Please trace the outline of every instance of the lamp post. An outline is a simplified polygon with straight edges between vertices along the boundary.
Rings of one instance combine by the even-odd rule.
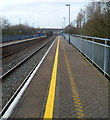
[[[66,19],[67,18],[63,17],[64,21],[64,29],[66,25]]]
[[[62,30],[61,33],[63,37],[64,31],[64,22],[60,22],[62,23]]]
[[[66,18],[64,17],[63,16],[64,22],[64,27],[63,32],[65,33],[66,22]]]
[[[34,35],[34,23],[32,23],[32,38]]]
[[[60,22],[62,23],[62,30],[64,27],[64,22]]]
[[[69,41],[68,41],[70,45],[70,4],[67,4],[65,5],[69,7],[69,24],[68,28],[69,36]]]
[[[21,19],[19,19],[19,28],[20,40],[21,38]]]

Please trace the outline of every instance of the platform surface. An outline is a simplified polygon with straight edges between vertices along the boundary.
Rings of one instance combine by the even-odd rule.
[[[45,37],[47,36],[40,36],[42,37],[37,37],[29,38],[21,40],[12,41],[3,43],[0,43],[0,47],[2,47],[10,45],[16,44],[28,41],[41,38]]]
[[[58,36],[58,38],[55,42],[53,46],[48,54],[37,72],[33,78],[33,79],[19,103],[11,116],[11,118],[63,118],[108,118],[108,79],[107,79],[89,62],[80,54],[78,50],[71,45],[64,39],[60,36]]]

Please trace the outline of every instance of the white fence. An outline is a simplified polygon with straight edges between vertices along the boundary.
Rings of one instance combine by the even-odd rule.
[[[82,53],[88,58],[93,62],[91,63],[93,63],[103,71],[104,73],[105,74],[110,77],[110,46],[106,44],[108,43],[106,42],[110,42],[110,39],[106,39],[94,37],[85,36],[77,35],[71,35],[70,38],[70,42]],[[102,43],[95,42],[95,40],[99,40],[104,42],[104,44]],[[64,35],[67,40],[68,40],[68,37],[70,37],[66,34]],[[87,40],[88,39],[90,40]]]

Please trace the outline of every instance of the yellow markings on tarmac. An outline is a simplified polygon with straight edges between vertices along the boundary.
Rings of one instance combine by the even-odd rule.
[[[82,112],[83,112],[83,110],[78,108],[75,110]]]
[[[67,66],[67,70],[70,83],[73,96],[73,100],[75,104],[75,109],[77,114],[77,118],[84,118],[85,115],[84,112],[81,101],[80,100],[80,99],[76,86],[72,73],[71,68],[70,66],[68,57],[63,44],[62,45],[63,49],[66,63]]]
[[[74,99],[76,102],[80,102],[79,97],[78,98],[74,97]]]
[[[77,108],[79,108],[83,109],[83,107],[81,105],[77,104],[75,104],[77,110]]]
[[[75,103],[78,105],[82,105],[80,102],[82,101],[78,101],[74,99],[75,100],[74,104]]]
[[[44,119],[48,118],[52,119],[53,115],[54,103],[55,96],[56,82],[57,73],[58,61],[59,47],[60,36],[59,38],[58,36],[58,41],[56,51],[54,64],[52,74],[51,81],[50,85],[49,92],[46,105],[44,116]]]

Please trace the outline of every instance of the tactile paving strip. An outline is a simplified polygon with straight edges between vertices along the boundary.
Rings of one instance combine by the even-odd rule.
[[[73,81],[69,80],[67,68],[66,63],[64,58],[64,54],[62,51],[61,43],[60,42],[59,60],[57,82],[56,90],[55,105],[54,118],[78,118],[78,111],[80,115],[80,117],[82,113],[82,118],[87,119],[91,118],[90,119],[92,120],[92,118],[100,119],[104,118],[107,119],[108,117],[108,80],[102,75],[101,75],[99,71],[98,71],[82,57],[74,47],[73,48],[73,50],[70,49],[71,46],[66,46],[66,42],[63,42],[64,44],[65,49],[67,53],[71,67],[72,71],[72,74],[75,79],[75,86],[77,90],[71,88],[73,87],[72,82]],[[71,53],[72,53],[74,57],[70,57],[72,56]],[[79,110],[78,108],[79,106]]]
[[[58,70],[57,83],[56,92],[57,90],[55,100],[55,105],[54,118],[58,117],[59,118],[76,118],[77,116],[75,109],[75,103],[73,101],[72,93],[70,84],[67,72],[66,64],[64,58],[63,60],[64,56],[62,51],[60,54],[59,52],[59,63],[58,63],[59,65]],[[60,102],[56,102],[56,99],[60,100],[58,101]],[[60,106],[58,107],[56,109],[56,106]],[[61,47],[60,48],[61,50]],[[61,72],[62,71],[64,72]]]

